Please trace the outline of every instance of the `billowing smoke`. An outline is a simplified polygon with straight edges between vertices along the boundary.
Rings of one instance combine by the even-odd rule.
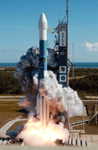
[[[52,112],[57,110],[58,111],[63,113],[64,111],[68,111],[69,108],[69,116],[75,116],[82,115],[83,113],[83,106],[82,102],[79,97],[78,98],[77,92],[76,92],[69,87],[67,88],[62,88],[62,85],[58,84],[58,82],[56,78],[56,76],[52,71],[48,71],[46,77],[46,78],[41,81],[42,83],[41,82],[42,87],[40,89],[41,94],[45,97],[46,97],[46,99],[49,103],[52,108],[53,105],[53,110]]]
[[[65,142],[67,142],[69,136],[69,132],[68,130],[64,128],[63,124],[55,124],[53,120],[50,121],[46,129],[44,131],[41,127],[41,122],[35,118],[34,118],[32,113],[31,113],[28,118],[28,122],[25,125],[23,129],[18,135],[16,138],[17,140],[22,139],[24,139],[24,144],[32,146],[41,145],[56,145],[53,143],[57,140],[55,139],[62,139],[63,142],[67,141]],[[18,133],[18,130],[17,131]]]
[[[26,93],[26,97],[21,99],[19,103],[19,106],[24,106],[29,112],[34,110],[36,105],[36,99],[38,91],[38,82],[39,64],[39,49],[35,47],[31,47],[33,48],[28,49],[27,53],[21,57],[20,61],[17,65],[15,73],[15,77],[19,80],[22,87],[22,90]],[[57,78],[56,75],[52,71],[48,70],[46,74],[46,78],[41,81],[42,83],[41,82],[42,87],[40,89],[41,94],[46,97],[47,101],[49,102],[51,106],[54,106],[54,108],[61,112],[66,111],[67,111],[69,107],[69,115],[71,116],[82,115],[83,111],[83,106],[82,102],[78,96],[76,91],[72,90],[70,87],[66,88],[62,88],[62,85],[58,84]],[[56,54],[54,50],[55,49],[47,49],[48,66],[52,68],[52,69],[57,67],[58,65],[58,59],[55,59]]]
[[[51,125],[52,127],[53,125],[53,129],[58,128],[62,128],[63,125],[63,129],[59,129],[62,133],[62,135],[65,131],[64,127],[66,127],[66,121],[68,124],[67,112],[69,112],[69,116],[73,116],[82,115],[83,113],[83,104],[79,97],[78,98],[77,92],[70,88],[71,87],[65,88],[67,87],[63,88],[62,85],[58,84],[56,70],[58,67],[58,55],[55,51],[54,49],[47,48],[47,64],[49,69],[52,69],[46,72],[46,77],[42,80],[41,81],[41,86],[39,90],[40,91],[42,96],[44,96],[46,101],[49,103],[50,107],[50,112],[52,115],[53,116],[49,124],[49,129]],[[27,137],[29,128],[28,128],[30,120],[31,120],[40,126],[40,125],[39,121],[35,120],[33,116],[30,115],[32,113],[30,112],[36,113],[36,104],[38,89],[38,84],[39,64],[39,49],[35,47],[29,48],[25,55],[22,56],[19,63],[17,64],[14,76],[19,80],[22,87],[22,89],[26,94],[26,96],[20,100],[19,105],[20,106],[24,106],[25,109],[28,110],[29,113],[29,118],[27,123],[22,131],[18,136],[18,138],[21,137],[21,138],[25,137],[25,136],[24,135]],[[32,135],[30,133],[29,137],[28,135],[29,141],[30,144],[30,139],[34,139],[39,138]],[[66,128],[66,132],[64,135],[68,138],[68,131]],[[34,124],[33,123],[32,128],[35,128]],[[42,139],[42,137],[40,134],[39,139],[41,138]],[[44,143],[43,140],[42,140],[41,144]],[[26,141],[26,139],[24,138],[24,141]],[[26,143],[28,144],[28,142],[24,142]],[[36,143],[36,139],[35,142],[33,143]],[[52,71],[55,70],[54,72]],[[66,137],[61,137],[64,138]],[[55,75],[54,73],[55,71]]]
[[[22,87],[22,90],[26,93],[26,97],[22,99],[21,100],[19,104],[20,106],[24,106],[28,111],[33,111],[36,104],[36,98],[38,91],[38,81],[39,65],[39,49],[35,47],[33,47],[29,49],[28,50],[25,55],[22,56],[19,63],[17,64],[16,69],[14,74],[17,79],[19,80]],[[52,49],[48,49],[47,54],[48,67],[52,68],[56,68],[58,65],[58,64],[56,60],[58,60],[57,55],[56,55],[54,50]]]

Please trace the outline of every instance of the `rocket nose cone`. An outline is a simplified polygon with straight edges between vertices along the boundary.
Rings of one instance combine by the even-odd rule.
[[[39,22],[46,22],[47,24],[47,21],[46,17],[44,13],[42,13],[40,17]]]

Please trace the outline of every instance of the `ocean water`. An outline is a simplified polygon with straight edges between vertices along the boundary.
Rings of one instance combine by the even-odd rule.
[[[98,62],[74,62],[74,64],[77,65],[73,67],[75,68],[98,68]],[[0,67],[16,67],[17,63],[0,63]]]
[[[16,67],[17,63],[0,63],[0,67]]]
[[[74,62],[75,66],[76,64],[75,68],[98,68],[98,62]]]

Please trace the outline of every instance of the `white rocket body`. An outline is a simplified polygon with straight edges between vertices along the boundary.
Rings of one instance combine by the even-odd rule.
[[[40,61],[39,66],[40,64],[39,69],[40,67],[39,76],[39,88],[41,88],[41,80],[45,78],[47,70],[47,20],[44,13],[42,13],[39,20],[39,42],[40,52],[39,63]],[[42,128],[45,128],[47,125],[49,121],[49,105],[45,99],[41,94],[40,91],[37,96],[37,116],[40,120],[42,123]]]
[[[46,74],[47,68],[47,20],[44,13],[42,13],[39,20],[39,42],[40,54],[39,63],[40,61],[39,65],[40,63],[39,69],[40,67],[39,75],[39,79],[44,79]]]

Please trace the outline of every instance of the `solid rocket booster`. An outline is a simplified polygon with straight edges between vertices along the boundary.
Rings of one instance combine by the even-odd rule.
[[[39,45],[40,49],[39,64],[40,69],[39,74],[39,88],[41,88],[41,80],[45,78],[47,70],[47,20],[44,13],[42,13],[39,20]],[[45,128],[49,121],[49,105],[45,99],[41,94],[40,91],[37,96],[37,117],[41,120],[42,124],[42,128],[43,127]]]
[[[39,61],[40,59],[39,63],[40,61],[40,66],[39,79],[43,79],[45,76],[45,72],[47,69],[47,20],[44,13],[42,13],[39,20],[39,40],[40,52],[40,56]]]

